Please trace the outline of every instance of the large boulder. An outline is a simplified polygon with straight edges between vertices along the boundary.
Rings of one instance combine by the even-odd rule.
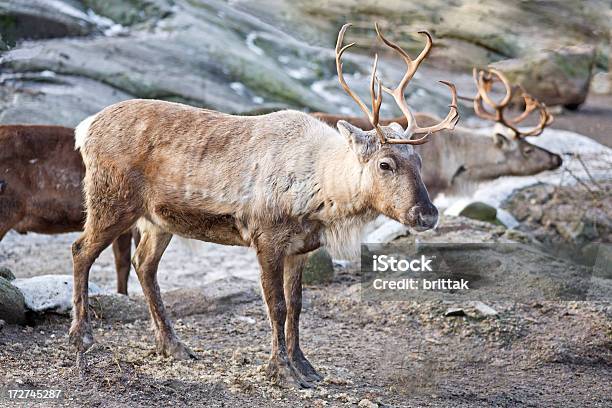
[[[320,248],[309,255],[307,263],[303,271],[303,275],[302,280],[304,284],[309,285],[328,283],[333,279],[334,274],[334,270],[332,258],[326,250],[322,248]]]
[[[123,100],[132,99],[133,96],[103,83],[79,76],[73,76],[57,75],[50,71],[5,75],[3,85],[0,89],[0,124],[20,123],[41,124],[50,124],[74,127],[88,116],[96,113],[107,106]]]
[[[72,2],[58,0],[51,2],[32,0],[6,0],[0,2],[0,35],[4,41],[10,45],[14,45],[16,41],[24,39],[36,39],[88,35],[96,30],[96,25],[84,11]]]
[[[267,107],[278,109],[290,106],[323,111],[332,109],[332,105],[285,69],[278,61],[279,56],[295,53],[299,44],[281,42],[285,47],[265,53],[262,42],[248,39],[249,32],[272,28],[260,26],[244,15],[221,5],[218,10],[184,4],[181,13],[174,13],[163,21],[163,27],[145,31],[133,31],[125,36],[47,40],[43,45],[29,42],[18,49],[7,52],[1,61],[1,68],[23,73],[49,71],[59,75],[85,77],[110,86],[136,97],[168,100],[235,113],[242,113]],[[316,74],[321,60],[332,61],[331,55],[318,56],[318,50],[313,50],[298,58]],[[296,57],[287,59],[293,61]]]
[[[490,64],[504,73],[512,83],[521,84],[533,96],[548,105],[562,105],[570,109],[577,109],[586,99],[589,89],[593,67],[595,63],[595,47],[588,45],[562,47],[554,50],[547,50],[534,53],[521,58],[509,59]]]
[[[25,302],[24,297],[18,288],[12,285],[7,279],[0,277],[0,320],[3,320],[8,323],[22,324],[25,323],[26,314]]]

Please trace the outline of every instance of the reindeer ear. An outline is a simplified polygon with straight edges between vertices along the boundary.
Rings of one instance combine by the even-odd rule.
[[[364,131],[357,127],[343,120],[337,121],[337,127],[339,131],[347,140],[351,145],[356,144],[362,144],[367,142],[367,136]]]
[[[346,139],[351,148],[358,156],[362,162],[366,162],[369,158],[374,147],[371,141],[371,137],[368,133],[357,127],[343,120],[337,121],[337,127],[339,131]]]
[[[509,146],[511,142],[507,137],[500,133],[494,133],[494,142],[497,147],[502,148]]]

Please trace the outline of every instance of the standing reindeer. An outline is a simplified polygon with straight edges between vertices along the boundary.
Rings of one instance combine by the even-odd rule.
[[[77,365],[84,366],[84,351],[94,342],[88,312],[88,277],[90,267],[105,246],[136,223],[142,234],[133,262],[149,307],[156,334],[157,352],[167,356],[186,358],[195,356],[178,338],[166,314],[156,276],[159,261],[173,234],[221,244],[249,246],[255,249],[261,269],[261,286],[272,330],[271,354],[267,370],[271,377],[306,387],[321,377],[306,358],[299,345],[299,321],[302,291],[301,276],[307,253],[323,245],[339,250],[354,250],[358,246],[361,228],[379,214],[384,214],[421,232],[436,226],[438,214],[420,177],[421,161],[413,146],[425,143],[431,133],[453,128],[458,118],[455,87],[447,82],[452,92],[452,103],[448,116],[440,123],[427,127],[418,127],[403,96],[404,89],[432,47],[431,37],[426,32],[427,46],[414,61],[397,45],[385,40],[377,26],[378,35],[406,61],[408,68],[399,86],[393,90],[383,87],[376,75],[376,59],[371,73],[372,112],[349,88],[343,78],[341,56],[351,45],[342,46],[348,23],[339,32],[336,50],[336,64],[341,85],[367,115],[374,130],[366,131],[340,121],[336,131],[308,114],[288,110],[255,117],[234,116],[175,103],[152,100],[132,100],[113,105],[81,123],[76,130],[76,147],[80,149],[87,169],[84,184],[87,215],[84,232],[73,245],[74,287],[74,314],[69,338],[77,349]],[[395,125],[380,127],[378,119],[383,90],[392,95],[408,119],[407,130]]]
[[[484,119],[493,121],[497,124],[493,135],[487,135],[465,128],[459,127],[454,130],[452,136],[434,138],[432,142],[415,148],[426,163],[420,175],[432,199],[441,193],[454,193],[471,194],[479,182],[508,175],[521,176],[533,175],[543,171],[557,169],[563,163],[560,156],[527,142],[524,137],[540,135],[545,128],[552,123],[553,118],[545,106],[520,88],[525,105],[525,110],[513,119],[506,118],[503,113],[513,99],[513,89],[506,77],[500,72],[494,69],[478,71],[474,69],[473,74],[478,92],[474,98],[462,98],[473,101],[475,114]],[[371,128],[362,117],[345,116],[318,112],[312,115],[331,125],[343,120],[360,127]],[[506,92],[501,102],[496,102],[488,95],[496,78],[501,82]],[[540,120],[537,125],[527,130],[521,130],[516,126],[537,111]],[[416,119],[425,124],[436,124],[436,118],[426,114],[417,114]],[[380,121],[387,125],[395,122],[405,128],[408,124],[405,116]],[[485,109],[483,102],[491,107],[492,111]]]
[[[74,151],[74,129],[58,126],[24,125],[0,125],[0,241],[12,229],[22,234],[29,232],[48,234],[82,231],[85,220],[82,193],[82,181],[85,174],[85,168],[80,154]],[[127,282],[130,269],[131,233],[126,232],[113,241],[113,248],[118,279],[118,292],[127,294]]]
[[[455,193],[470,194],[479,182],[507,175],[531,175],[547,170],[553,170],[561,166],[561,157],[526,141],[524,136],[536,136],[553,121],[545,106],[522,90],[525,103],[525,111],[513,120],[504,118],[503,112],[512,98],[512,89],[506,78],[496,70],[488,71],[474,72],[474,78],[477,86],[488,98],[479,97],[480,93],[474,98],[468,98],[475,103],[475,114],[488,120],[492,120],[499,124],[497,131],[491,136],[475,132],[469,129],[458,127],[451,134],[435,138],[429,143],[415,147],[425,165],[421,171],[421,177],[432,199],[441,193]],[[372,126],[367,117],[346,117],[321,113],[316,113],[312,115],[335,127],[339,120],[344,120],[359,128],[371,130]],[[490,113],[482,108],[483,101],[492,100],[488,95],[495,76],[501,81],[507,92],[501,103],[491,102],[495,113]],[[521,130],[515,126],[537,110],[540,115],[540,123],[526,132]],[[381,124],[389,125],[394,122],[405,128],[408,120],[406,116],[387,120],[379,120]],[[438,120],[426,114],[417,114],[416,118],[424,125],[434,125]],[[118,274],[118,287],[127,287],[128,274]],[[447,129],[440,133],[450,133]]]

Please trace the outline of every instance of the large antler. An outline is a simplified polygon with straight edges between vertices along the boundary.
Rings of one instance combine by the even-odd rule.
[[[382,85],[382,90],[392,95],[407,120],[407,127],[404,133],[409,139],[389,139],[386,143],[398,143],[421,144],[426,142],[429,134],[445,129],[453,130],[459,118],[457,107],[457,96],[455,87],[452,83],[445,81],[440,81],[451,89],[452,98],[449,112],[446,118],[439,124],[423,128],[419,127],[404,97],[404,92],[409,82],[413,77],[422,62],[428,55],[433,45],[432,37],[427,31],[419,31],[419,33],[425,36],[427,41],[424,48],[414,61],[400,46],[384,37],[381,32],[377,24],[374,24],[379,38],[388,46],[397,52],[402,58],[407,66],[407,70],[397,87],[393,90]],[[424,134],[420,138],[412,140],[413,135]]]
[[[339,33],[335,50],[336,58],[336,63],[338,78],[341,85],[348,95],[357,103],[360,108],[366,115],[371,124],[376,131],[382,144],[388,142],[379,124],[379,114],[382,102],[382,85],[379,79],[376,75],[378,56],[376,55],[373,64],[370,85],[370,93],[372,101],[372,111],[370,111],[363,101],[349,87],[343,77],[341,57],[346,50],[356,44],[352,43],[342,46],[346,30],[352,25],[350,23],[343,25]],[[376,83],[378,86],[376,90]]]
[[[535,136],[539,135],[543,132],[544,128],[551,124],[554,118],[548,111],[545,105],[534,98],[530,95],[521,87],[520,87],[525,104],[525,109],[521,114],[514,118],[510,119],[504,117],[504,111],[511,101],[513,96],[512,86],[506,77],[499,71],[493,68],[486,70],[477,71],[474,67],[473,75],[478,91],[477,95],[474,99],[474,110],[477,116],[489,120],[495,121],[510,129],[516,138],[522,138],[528,136]],[[538,125],[527,131],[522,131],[517,128],[517,125],[524,120],[537,109],[539,113],[539,121]],[[496,103],[488,94],[491,90],[496,77],[501,82],[505,89],[505,95],[500,102]],[[494,112],[490,112],[485,109],[483,105],[483,101],[493,108]]]

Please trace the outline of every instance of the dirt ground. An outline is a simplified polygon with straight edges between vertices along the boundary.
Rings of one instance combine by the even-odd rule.
[[[210,313],[183,318],[176,322],[177,333],[198,353],[198,361],[178,362],[149,355],[153,348],[153,336],[147,320],[116,324],[96,320],[93,329],[98,342],[89,353],[90,370],[82,379],[73,368],[74,355],[67,342],[68,319],[51,316],[35,327],[5,327],[0,334],[1,383],[33,387],[50,387],[64,390],[65,398],[61,403],[66,406],[144,407],[149,406],[221,406],[241,407],[264,406],[308,407],[338,406],[459,407],[497,406],[612,407],[612,308],[609,303],[577,302],[535,302],[531,304],[492,303],[499,315],[485,318],[471,313],[458,317],[444,317],[444,312],[453,305],[442,301],[414,302],[377,302],[361,300],[359,293],[359,283],[353,272],[338,273],[331,286],[306,288],[301,337],[305,352],[326,379],[317,388],[308,390],[282,389],[264,379],[263,370],[269,347],[269,328],[261,300],[247,302],[222,313]],[[14,406],[3,400],[3,406]]]

